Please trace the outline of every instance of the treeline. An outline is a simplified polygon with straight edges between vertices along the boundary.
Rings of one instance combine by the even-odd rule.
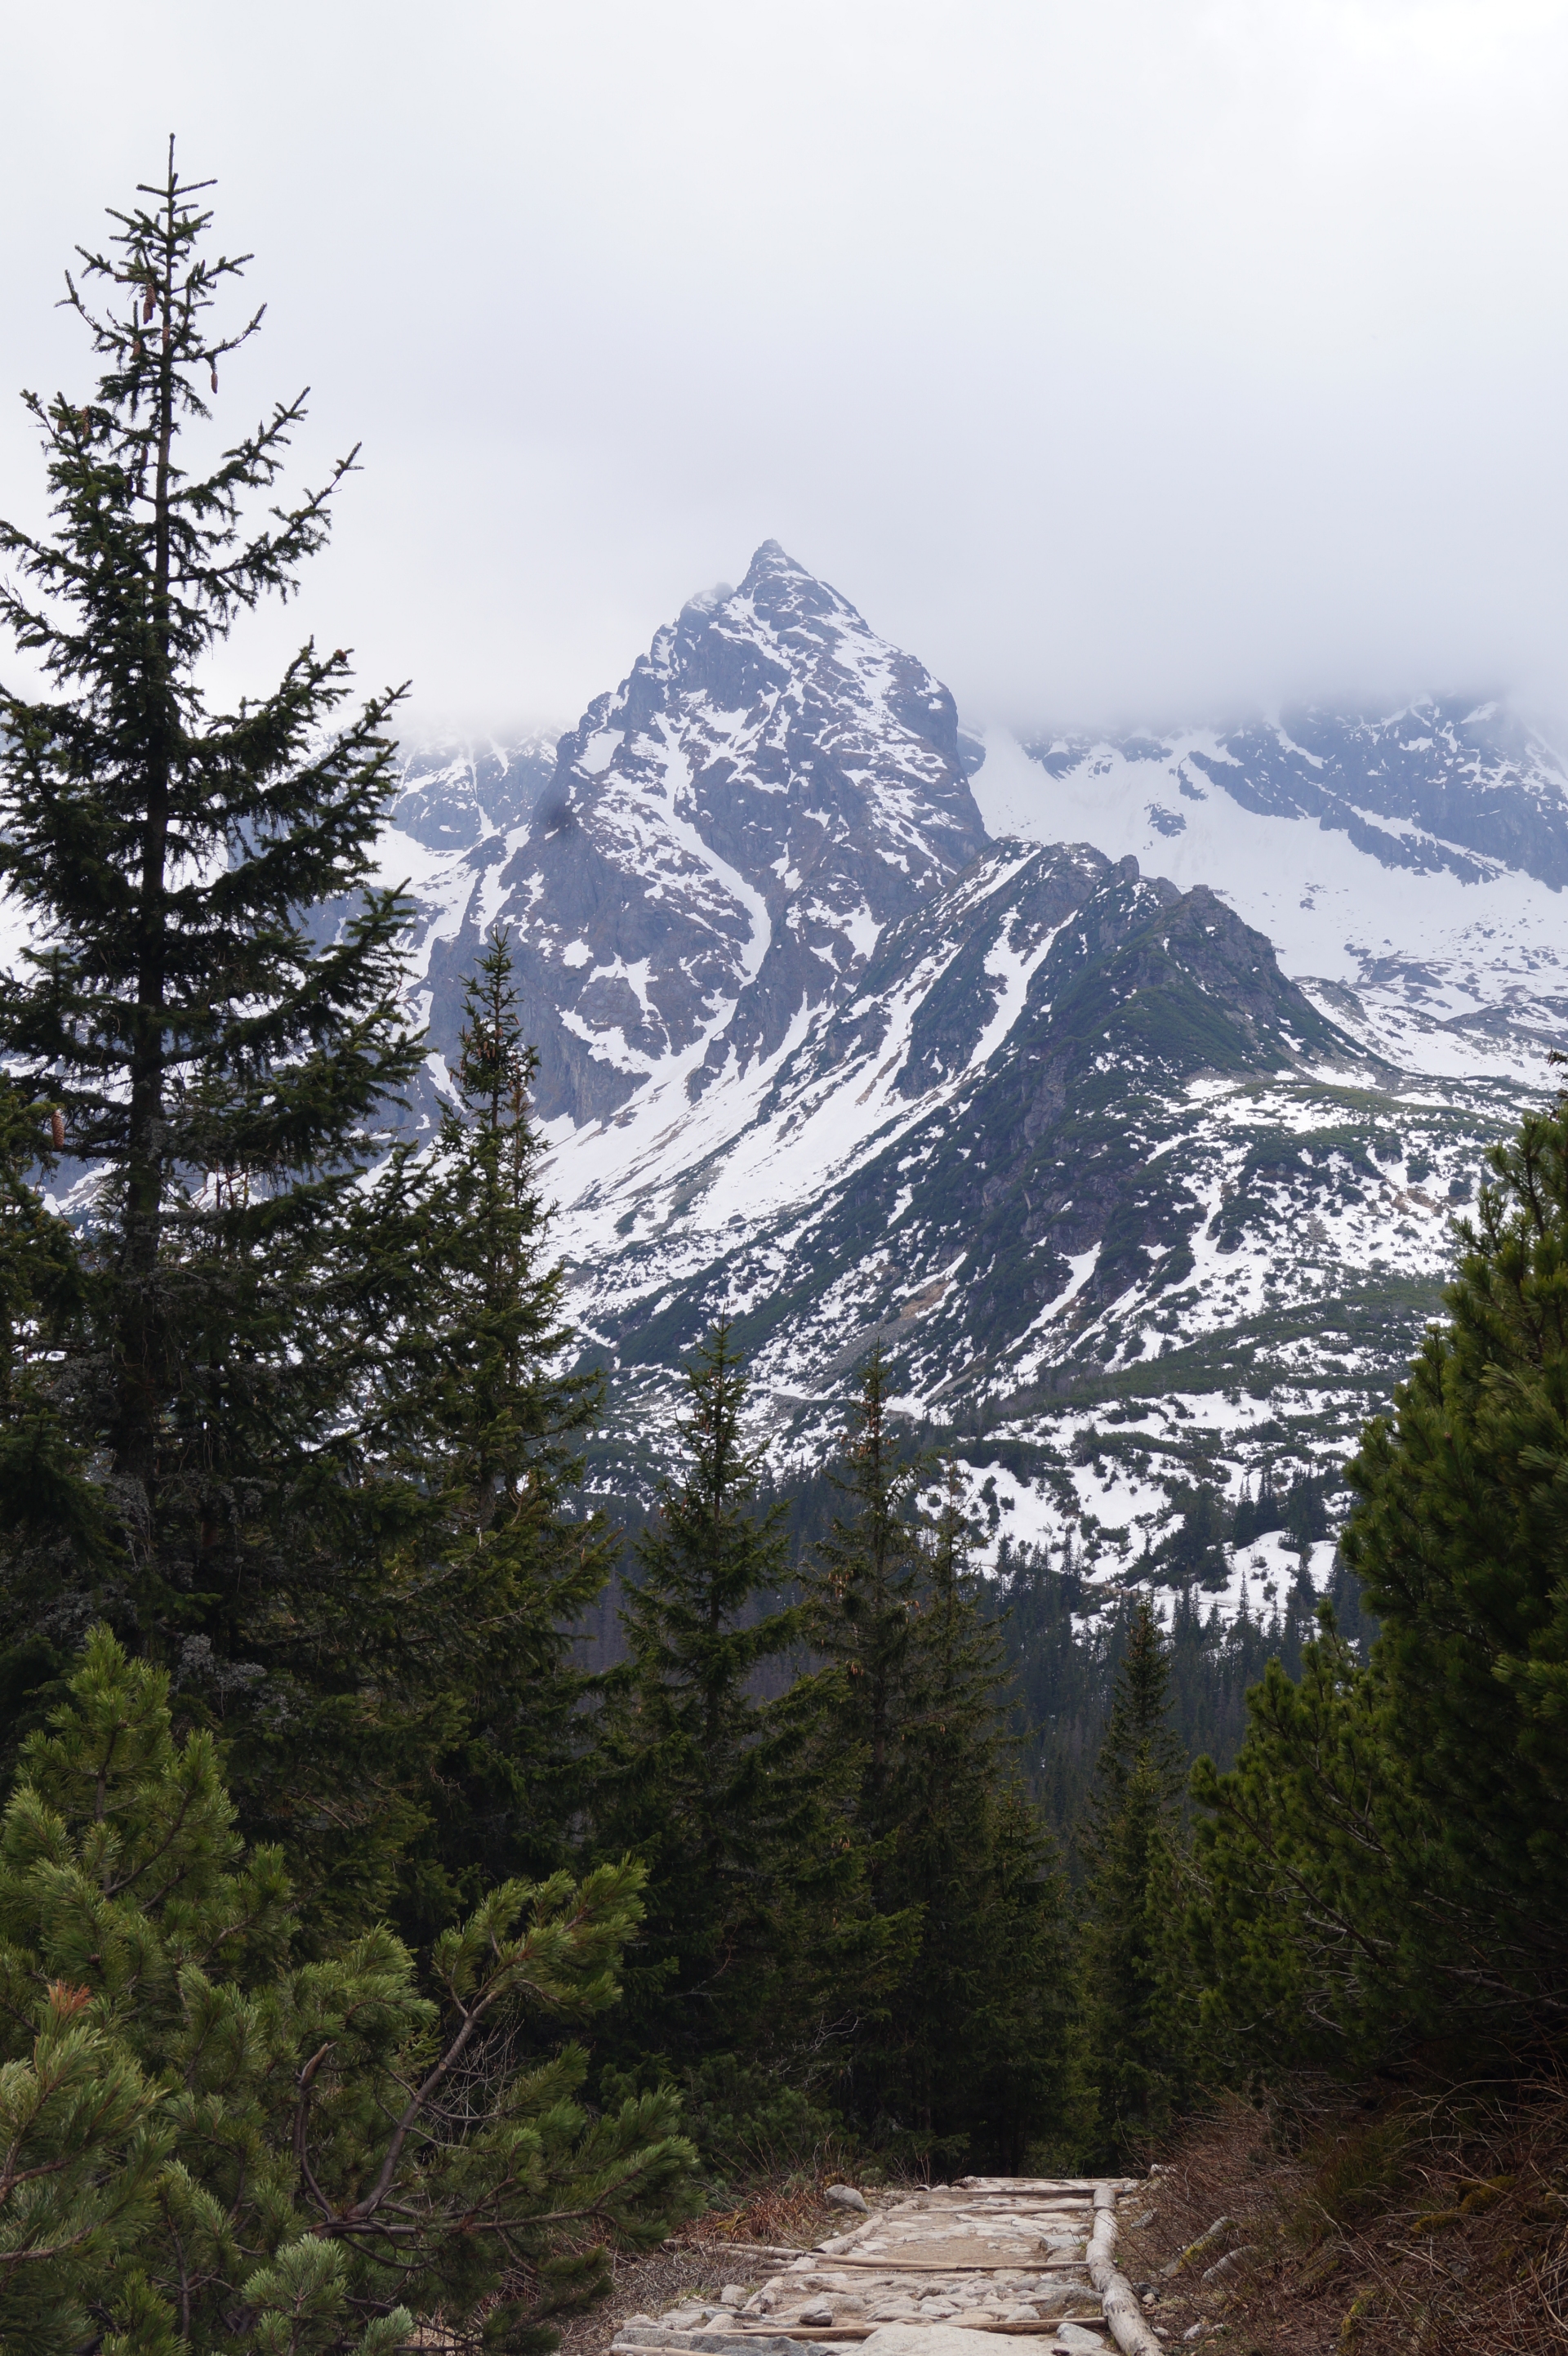
[[[368,877],[395,778],[391,691],[348,709],[348,655],[305,645],[268,696],[213,711],[203,691],[212,648],[321,546],[342,466],[291,506],[276,491],[298,400],[240,432],[211,430],[237,333],[209,324],[240,265],[211,251],[198,193],[182,187],[171,165],[67,287],[101,360],[93,396],[29,403],[44,441],[53,521],[46,537],[0,525],[11,576],[0,610],[41,685],[0,702],[0,867],[34,943],[0,985],[0,2333],[18,2349],[393,2349],[429,2314],[477,2346],[545,2348],[549,2313],[600,2288],[613,2241],[655,2239],[727,2174],[838,2135],[891,2160],[1019,2157],[1060,2110],[1069,1995],[1062,1878],[1010,1761],[997,1634],[980,1608],[957,1501],[920,1505],[931,1472],[891,1447],[875,1365],[846,1438],[837,1509],[797,1601],[778,1606],[781,1542],[744,1439],[744,1381],[721,1331],[697,1355],[657,1515],[639,1539],[623,1667],[590,1677],[573,1644],[617,1557],[616,1531],[576,1504],[596,1385],[577,1375],[548,1243],[507,941],[496,935],[473,975],[439,1133],[411,1134],[400,1104],[426,1052],[404,1021],[406,906]],[[766,1702],[756,1672],[803,1649],[816,1665]]]
[[[694,1349],[665,1479],[626,1582],[624,1658],[591,1674],[573,1637],[616,1565],[616,1531],[580,1505],[581,1440],[600,1411],[560,1313],[506,937],[493,936],[473,977],[440,1133],[411,1138],[398,1106],[425,1052],[402,1018],[404,906],[367,881],[393,780],[392,693],[347,713],[347,655],[304,647],[270,696],[215,712],[202,695],[210,650],[322,543],[335,481],[287,507],[274,491],[298,401],[187,471],[235,344],[208,316],[234,275],[171,167],[69,287],[102,364],[92,399],[36,402],[54,511],[49,537],[0,526],[16,580],[0,608],[46,691],[0,697],[1,868],[37,945],[0,986],[0,2329],[6,2348],[153,2356],[238,2347],[389,2356],[435,2315],[450,2346],[543,2351],[554,2314],[603,2287],[612,2244],[651,2241],[727,2181],[836,2146],[865,2167],[1101,2168],[1147,2153],[1200,2087],[1296,2061],[1398,2067],[1439,2035],[1488,2054],[1555,2035],[1567,1991],[1559,1828],[1568,1759],[1568,1114],[1532,1119],[1497,1162],[1442,1331],[1360,1453],[1344,1555],[1381,1626],[1368,1659],[1291,1597],[1232,1770],[1187,1772],[1189,1741],[1221,1741],[1274,1631],[1222,1632],[1203,1617],[1201,1558],[1168,1561],[1176,1616],[1167,1637],[1145,1594],[1076,1639],[1076,1576],[1032,1557],[976,1572],[958,1478],[891,1430],[877,1357],[850,1407],[810,1543],[795,1547],[747,1438],[744,1375],[722,1325]]]
[[[994,1575],[985,1581],[986,1608],[997,1618],[1008,1668],[1010,1721],[1019,1737],[1024,1780],[1072,1861],[1076,1856],[1074,1831],[1084,1818],[1118,1676],[1131,1642],[1140,1601],[1151,1585],[1140,1562],[1136,1581],[1106,1595],[1106,1581],[1091,1579],[1077,1567],[1070,1538],[1061,1555],[1001,1541]],[[1188,1581],[1177,1586],[1161,1615],[1168,1686],[1168,1720],[1188,1762],[1206,1756],[1227,1767],[1233,1762],[1248,1728],[1247,1696],[1273,1659],[1294,1679],[1317,1630],[1320,1596],[1310,1580],[1305,1553],[1285,1594],[1264,1616],[1247,1610],[1225,1621],[1202,1588]],[[1341,1636],[1359,1655],[1375,1633],[1354,1575],[1337,1555],[1326,1594]],[[1234,1518],[1242,1523],[1249,1500],[1243,1498]]]
[[[1131,1567],[1124,1583],[1092,1576],[1081,1566],[1071,1532],[1058,1549],[1012,1541],[1000,1528],[994,1496],[969,1494],[976,1552],[994,1558],[979,1574],[976,1592],[983,1613],[997,1622],[1008,1675],[1007,1708],[1025,1785],[1074,1868],[1076,1826],[1083,1821],[1139,1598],[1159,1588],[1172,1590],[1160,1613],[1169,1666],[1169,1719],[1187,1758],[1232,1764],[1247,1729],[1246,1696],[1274,1658],[1294,1680],[1317,1629],[1320,1595],[1309,1571],[1310,1549],[1331,1533],[1326,1477],[1297,1465],[1264,1469],[1233,1503],[1207,1483],[1178,1491],[1170,1529]],[[840,1505],[835,1463],[795,1468],[784,1484],[764,1469],[758,1499],[778,1512],[787,1569],[783,1586],[752,1604],[753,1612],[802,1599],[795,1569],[813,1558]],[[1212,1590],[1231,1581],[1230,1550],[1277,1531],[1297,1553],[1295,1573],[1225,1618]],[[602,1669],[624,1657],[626,1587],[637,1578],[635,1550],[623,1559],[578,1635],[584,1665]],[[1325,1591],[1341,1637],[1360,1655],[1377,1633],[1355,1577],[1336,1548]],[[777,1695],[798,1675],[805,1655],[785,1652],[758,1663],[752,1690]],[[932,1434],[906,1431],[906,1446],[936,1450]]]

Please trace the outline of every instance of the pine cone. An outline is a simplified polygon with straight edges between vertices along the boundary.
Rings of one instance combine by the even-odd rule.
[[[57,1107],[51,1110],[51,1134],[53,1145],[57,1151],[64,1147],[66,1135],[64,1116],[62,1110]]]
[[[144,324],[151,319],[154,312],[155,297],[154,285],[150,283],[144,291],[143,308],[143,318]]]
[[[210,371],[210,388],[213,394],[217,394],[219,388],[219,379],[217,370],[215,367]]]

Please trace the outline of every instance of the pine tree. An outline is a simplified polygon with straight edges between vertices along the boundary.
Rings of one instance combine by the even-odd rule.
[[[213,2356],[238,2346],[311,2356],[389,2356],[436,2316],[448,2345],[539,2356],[557,2338],[545,2319],[607,2286],[607,2240],[656,2241],[686,2204],[690,2157],[667,2096],[645,2096],[591,2120],[576,2100],[587,2061],[559,2029],[614,2005],[618,1957],[638,1918],[636,1869],[502,1885],[435,1943],[426,1993],[401,1944],[383,1927],[303,1962],[281,1857],[243,1847],[208,1734],[174,1737],[165,1675],[133,1661],[98,1628],[48,1730],[31,1737],[0,1830],[0,2333],[7,2349],[65,2352],[104,2344],[135,2356]]]
[[[645,1979],[632,1993],[628,2024],[641,2042],[688,2068],[705,2053],[752,2053],[816,2031],[857,1944],[860,1858],[837,1814],[843,1776],[810,1754],[816,1700],[810,1679],[771,1704],[756,1697],[757,1673],[802,1644],[804,1620],[798,1606],[768,1607],[786,1575],[781,1505],[757,1510],[761,1451],[745,1439],[746,1376],[722,1322],[686,1369],[687,1409],[678,1428],[687,1462],[660,1483],[656,1517],[636,1544],[638,1574],[621,1614],[630,1657],[611,1677],[603,1727],[597,1833],[601,1853],[633,1852],[649,1867]]]
[[[1168,1723],[1168,1659],[1152,1608],[1142,1599],[1134,1608],[1126,1652],[1120,1666],[1083,1841],[1089,1868],[1079,1954],[1085,2064],[1097,2113],[1097,2137],[1109,2157],[1120,2159],[1142,2152],[1168,2125],[1188,2092],[1194,2014],[1185,1937],[1185,1847],[1181,1815],[1186,1759]]]
[[[201,669],[239,617],[272,594],[285,598],[326,537],[332,496],[355,462],[350,452],[319,490],[247,519],[274,491],[304,398],[282,404],[210,454],[220,367],[260,327],[260,312],[224,332],[210,318],[246,259],[211,254],[200,187],[180,179],[169,165],[66,286],[101,365],[88,400],[27,398],[45,444],[54,529],[46,538],[0,524],[20,585],[0,589],[0,613],[50,691],[0,693],[0,875],[35,929],[24,969],[0,985],[0,1046],[27,1098],[59,1108],[66,1151],[92,1173],[81,1246],[91,1280],[62,1344],[67,1364],[52,1388],[70,1441],[92,1467],[116,1548],[113,1562],[69,1517],[0,1539],[0,1640],[48,1638],[59,1656],[90,1609],[101,1610],[134,1648],[176,1671],[185,1704],[239,1736],[265,1728],[288,1745],[291,1783],[347,1890],[353,1842],[373,1835],[393,1849],[417,1815],[401,1799],[412,1718],[396,1689],[397,1601],[384,1595],[375,1547],[353,1526],[355,1415],[379,1335],[410,1314],[396,1258],[358,1252],[361,1172],[383,1146],[374,1122],[418,1060],[398,1007],[403,904],[368,884],[371,849],[393,785],[389,692],[345,717],[349,658],[306,644],[271,692],[227,712],[208,710]],[[377,1904],[386,1870],[366,1866],[361,1901]]]

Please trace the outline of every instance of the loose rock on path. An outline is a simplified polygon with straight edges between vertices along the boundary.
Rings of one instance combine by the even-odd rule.
[[[753,2292],[728,2286],[718,2303],[692,2300],[663,2315],[626,2318],[611,2345],[618,2356],[1005,2356],[997,2341],[1013,2341],[1029,2356],[1157,2356],[1166,2340],[1115,2264],[1117,2201],[1148,2188],[1134,2179],[971,2178],[909,2196],[802,2252]]]

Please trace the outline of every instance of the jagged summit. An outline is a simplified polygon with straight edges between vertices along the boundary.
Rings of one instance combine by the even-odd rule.
[[[1236,1483],[1287,1458],[1329,1472],[1440,1305],[1453,1208],[1471,1198],[1485,1147],[1553,1076],[1544,1059],[1568,1019],[1560,888],[1568,810],[1562,764],[1490,710],[1431,705],[1386,715],[1286,713],[1250,728],[1101,741],[961,737],[946,688],[775,541],[763,542],[740,582],[693,596],[560,740],[411,759],[387,879],[411,877],[422,916],[418,1012],[432,1028],[432,1095],[455,1041],[463,976],[496,920],[510,926],[552,1151],[548,1180],[579,1328],[616,1368],[613,1413],[592,1443],[591,1486],[645,1502],[665,1457],[677,1363],[716,1315],[731,1317],[776,1421],[775,1450],[826,1445],[867,1349],[880,1342],[900,1406],[958,1433],[996,1535],[1047,1538],[1121,1580],[1196,1484]],[[1233,1564],[1224,1610],[1244,1609],[1252,1555]]]
[[[837,996],[860,969],[883,926],[965,868],[987,844],[960,756],[954,698],[923,665],[879,637],[848,602],[769,540],[758,549],[741,585],[692,598],[615,688],[598,697],[567,735],[526,820],[469,844],[441,881],[444,910],[427,944],[432,1027],[443,1050],[442,1014],[484,928],[504,912],[516,935],[525,1020],[540,1050],[539,1107],[547,1119],[594,1120],[613,1113],[655,1079],[677,1078],[690,1101],[731,1061],[740,1070],[776,1051],[796,1020]]]

